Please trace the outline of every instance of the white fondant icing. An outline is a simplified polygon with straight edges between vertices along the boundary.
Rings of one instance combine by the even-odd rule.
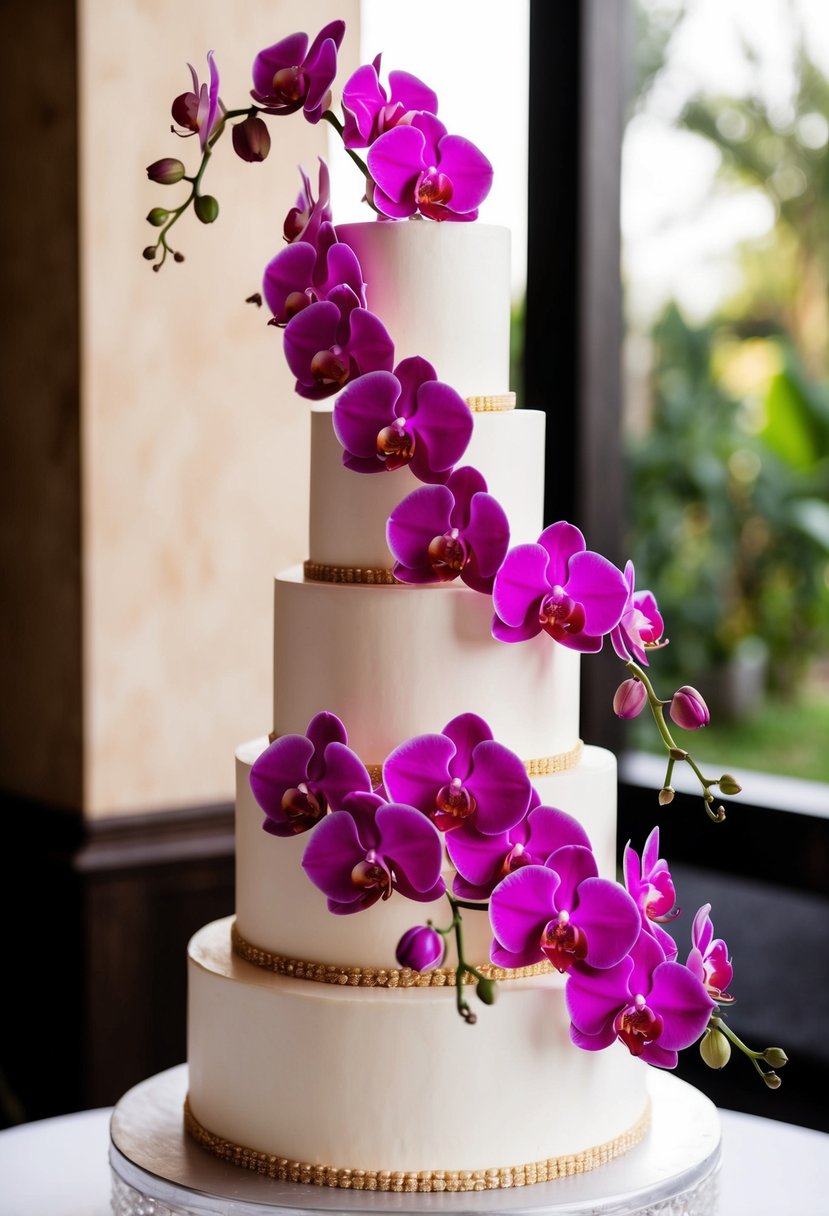
[[[395,363],[409,356],[423,356],[434,366],[439,379],[453,386],[462,396],[503,394],[509,390],[510,282],[510,234],[507,228],[475,224],[445,224],[415,220],[401,223],[357,223],[337,226],[338,237],[353,247],[362,266],[368,308],[380,317],[395,345]]]
[[[444,927],[452,921],[449,906],[444,898],[422,905],[395,894],[388,900],[351,916],[332,916],[327,910],[326,899],[301,870],[301,859],[310,834],[278,839],[263,830],[264,815],[251,792],[249,777],[251,765],[268,744],[264,737],[241,746],[236,752],[236,913],[239,932],[250,944],[268,952],[303,961],[365,967],[396,967],[395,946],[406,930],[429,919]],[[578,818],[590,836],[601,874],[615,879],[616,761],[610,752],[587,746],[578,768],[532,781],[542,801]],[[469,961],[488,962],[491,933],[485,913],[468,911],[463,914],[465,950]],[[449,885],[453,872],[447,860],[443,873]],[[454,947],[447,957],[446,966],[455,965]]]
[[[367,763],[381,763],[394,747],[414,735],[440,731],[455,715],[472,710],[487,721],[495,738],[526,760],[569,751],[578,741],[579,701],[579,655],[560,646],[544,634],[523,643],[505,643],[491,638],[492,601],[462,585],[373,587],[305,582],[300,567],[279,574],[275,582],[274,677],[274,729],[279,733],[304,733],[312,716],[320,710],[334,712],[345,722],[350,744]]]
[[[386,522],[397,503],[422,485],[407,468],[369,475],[352,472],[342,465],[342,448],[333,430],[330,405],[321,405],[311,412],[311,435],[310,559],[321,564],[354,567],[390,567],[393,561],[386,543]],[[543,528],[544,444],[545,415],[539,411],[517,409],[500,413],[476,413],[471,441],[458,467],[470,464],[484,475],[489,493],[499,500],[509,519],[512,545],[536,540]]]
[[[456,1014],[452,988],[394,990],[336,987],[277,976],[236,958],[230,950],[230,919],[205,926],[190,942],[188,963],[190,1100],[195,1118],[211,1132],[245,1147],[311,1163],[340,1167],[401,1171],[477,1169],[514,1165],[595,1147],[629,1130],[645,1111],[645,1068],[618,1043],[599,1053],[586,1053],[570,1044],[563,989],[554,976],[501,983],[497,1002],[488,1008],[475,1001],[479,1020],[470,1027]]]

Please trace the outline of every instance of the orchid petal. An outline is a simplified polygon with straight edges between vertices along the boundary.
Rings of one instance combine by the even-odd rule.
[[[548,552],[540,544],[520,544],[508,552],[496,577],[493,589],[493,605],[498,618],[513,629],[525,626],[530,611],[539,603],[549,586],[546,575],[549,558]]]
[[[308,766],[313,754],[313,744],[306,736],[289,734],[278,738],[268,746],[255,761],[250,771],[250,785],[256,802],[267,815],[278,820],[283,820],[282,801],[284,793],[306,779]]]
[[[437,114],[438,108],[438,99],[436,94],[418,78],[405,71],[393,70],[389,74],[390,102],[400,104],[408,111],[423,111],[433,114]]]
[[[293,317],[285,329],[283,341],[284,354],[289,367],[299,383],[308,388],[316,387],[316,383],[310,369],[313,358],[320,351],[328,349],[335,343],[341,313],[336,305],[329,301],[318,301],[311,304]]]
[[[584,632],[591,635],[602,635],[608,633],[618,622],[626,601],[627,591],[623,575],[612,563],[597,553],[588,551],[573,555],[569,566],[570,576],[566,585],[567,593],[584,606],[586,616]]]
[[[653,973],[652,984],[647,1003],[664,1019],[663,1031],[659,1039],[659,1046],[667,1050],[682,1050],[694,1043],[703,1033],[716,1006],[700,981],[687,967],[675,962],[664,962],[657,966]]]
[[[506,832],[488,835],[478,831],[472,822],[466,821],[458,828],[446,834],[445,842],[448,855],[459,875],[469,883],[478,888],[486,887],[500,877],[500,868],[511,848],[511,840]]]
[[[317,824],[311,834],[303,854],[302,867],[313,883],[329,898],[342,903],[352,903],[355,898],[355,889],[351,876],[353,868],[366,857],[366,849],[359,837],[356,822],[347,812],[341,811],[328,816]]]
[[[629,955],[607,969],[598,969],[582,964],[572,968],[568,973],[565,995],[567,1009],[574,1026],[584,1034],[592,1035],[606,1034],[608,1025],[612,1026],[615,1015],[632,999],[629,983],[633,963]],[[614,1030],[612,1038],[616,1037]]]
[[[428,555],[428,548],[433,539],[444,534],[448,529],[453,500],[451,492],[443,485],[421,486],[412,492],[393,509],[387,524],[387,540],[390,550],[396,561],[411,569],[426,569],[430,577],[429,581],[436,581],[438,576],[432,571]]]
[[[441,836],[430,820],[412,806],[390,804],[378,810],[376,820],[380,835],[379,850],[386,861],[391,864],[398,881],[403,878],[408,886],[418,893],[430,892],[440,880],[443,853]]]
[[[582,846],[589,850],[591,846],[589,838],[585,830],[577,820],[568,814],[558,809],[537,804],[527,815],[528,836],[525,847],[534,857],[546,859],[555,851],[567,845]]]
[[[418,441],[411,464],[412,472],[422,480],[433,481],[432,474],[447,472],[460,460],[467,448],[474,425],[471,410],[462,397],[450,386],[435,380],[428,380],[418,388],[416,412],[409,416],[416,425]]]
[[[382,321],[367,309],[358,306],[351,314],[350,319],[349,353],[357,365],[361,376],[374,371],[390,372],[393,365],[394,355],[393,343]]]
[[[451,739],[455,746],[455,755],[449,766],[450,776],[466,779],[472,770],[474,752],[479,743],[493,740],[492,731],[483,718],[471,712],[467,712],[457,716],[445,725],[441,733]]]
[[[414,192],[416,181],[424,166],[425,137],[415,126],[401,125],[383,133],[370,147],[367,156],[367,165],[372,178],[380,190],[393,202],[399,204],[411,198],[412,211],[415,209]]]
[[[332,742],[324,749],[325,775],[320,780],[319,785],[331,809],[335,811],[341,807],[345,797],[354,792],[371,792],[371,779],[365,766],[358,756],[348,747],[339,742]]]
[[[442,734],[425,734],[408,740],[393,751],[387,758],[383,766],[384,783],[393,801],[414,806],[424,813],[429,813],[435,809],[435,799],[440,789],[449,780],[449,765],[455,750],[452,741]]]
[[[464,534],[466,542],[473,551],[478,574],[482,579],[492,580],[502,564],[508,550],[510,535],[509,520],[501,504],[492,496],[487,493],[476,493],[472,498],[469,511],[470,519]]]
[[[506,949],[515,953],[527,951],[537,944],[537,958],[544,957],[540,945],[541,934],[548,921],[555,916],[555,899],[560,877],[553,871],[537,865],[531,865],[519,869],[506,876],[493,892],[490,901],[490,923],[498,943]]]
[[[317,256],[315,248],[310,244],[298,241],[287,246],[270,261],[265,269],[263,283],[263,294],[268,307],[278,322],[285,323],[289,320],[286,311],[286,301],[289,295],[296,292],[302,293],[311,286]]]
[[[526,813],[531,793],[531,785],[523,760],[497,741],[483,741],[475,748],[472,768],[465,783],[473,794],[477,804],[476,825],[480,831],[495,834],[507,830],[519,822]]]
[[[452,181],[451,211],[460,213],[469,212],[478,207],[490,191],[493,178],[493,169],[491,163],[473,143],[461,136],[448,135],[440,139],[438,169]]]
[[[333,427],[338,440],[345,450],[360,458],[377,460],[377,433],[393,420],[400,389],[398,379],[388,371],[373,371],[365,374],[344,389],[335,402],[333,416]]]
[[[586,933],[588,950],[585,960],[590,966],[603,969],[614,965],[627,955],[637,940],[641,927],[638,909],[629,894],[615,883],[599,878],[588,878],[581,883],[578,890],[578,909],[573,918]]]
[[[574,555],[585,550],[586,546],[584,536],[578,528],[564,521],[560,521],[544,529],[537,543],[545,549],[549,556],[549,564],[546,577],[550,586],[558,585],[563,586],[567,583],[568,577],[569,562]]]
[[[595,857],[590,849],[580,845],[564,845],[547,858],[545,864],[559,874],[561,882],[557,895],[557,910],[574,914],[579,904],[579,885],[587,879],[597,878],[598,872]],[[574,916],[580,924],[582,918]],[[640,921],[637,914],[637,930]]]

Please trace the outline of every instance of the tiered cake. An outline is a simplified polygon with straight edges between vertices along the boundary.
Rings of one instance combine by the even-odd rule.
[[[332,916],[300,866],[307,835],[279,839],[262,831],[263,815],[249,787],[251,766],[269,743],[264,737],[237,749],[237,917],[208,925],[193,938],[189,953],[188,1127],[213,1152],[277,1176],[353,1187],[437,1190],[520,1184],[592,1168],[633,1144],[647,1126],[646,1068],[619,1043],[596,1053],[571,1044],[562,977],[545,965],[497,974],[499,999],[470,1025],[456,1015],[451,952],[438,970],[416,973],[395,963],[395,944],[412,924],[447,921],[446,901],[417,905],[398,894],[355,915]],[[348,743],[376,777],[387,753],[412,736],[437,731],[457,715],[471,711],[487,721],[495,739],[524,759],[541,803],[567,811],[586,827],[603,877],[615,878],[616,772],[614,756],[579,740],[579,655],[544,636],[510,646],[491,637],[492,601],[458,582],[419,587],[394,584],[385,530],[391,509],[418,484],[408,470],[363,477],[344,468],[329,404],[312,409],[310,560],[276,577],[273,735],[301,734],[320,710],[336,714],[348,728]],[[544,414],[509,407],[509,233],[491,226],[414,222],[344,226],[338,233],[360,257],[369,304],[394,336],[397,358],[420,354],[472,405],[475,429],[464,461],[478,468],[510,518],[511,542],[534,541],[542,530]],[[465,957],[486,969],[492,935],[485,912],[464,912]]]

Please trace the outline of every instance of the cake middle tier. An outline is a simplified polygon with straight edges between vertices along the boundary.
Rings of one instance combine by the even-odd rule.
[[[415,735],[440,732],[453,717],[472,710],[488,723],[495,739],[526,760],[543,761],[572,751],[579,741],[579,655],[553,642],[545,633],[521,643],[503,643],[491,637],[491,600],[461,584],[433,586],[369,586],[305,581],[300,567],[279,574],[275,581],[274,684],[273,730],[278,734],[304,733],[312,717],[322,709],[338,715],[347,727],[349,744],[367,765],[380,765],[391,750]]]
[[[423,484],[406,468],[367,474],[351,471],[342,464],[343,449],[333,429],[331,404],[316,404],[311,413],[311,447],[309,559],[324,566],[363,568],[390,568],[393,560],[386,542],[386,522],[398,503]],[[534,542],[543,529],[545,415],[538,410],[514,409],[501,412],[475,412],[472,437],[458,467],[473,466],[484,476],[488,490],[502,505],[510,524],[511,544]]]

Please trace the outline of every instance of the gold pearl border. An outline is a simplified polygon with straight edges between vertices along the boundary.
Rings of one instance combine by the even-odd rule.
[[[297,959],[270,952],[254,945],[242,936],[234,921],[230,931],[233,951],[246,962],[285,977],[340,986],[397,989],[455,986],[457,969],[450,967],[421,972],[408,968],[383,968],[342,964],[331,964]],[[476,969],[489,978],[501,981],[530,978],[551,973],[553,967],[545,961],[533,965],[514,969],[504,969],[489,963],[479,964]],[[467,972],[464,976],[464,983],[476,983],[478,978]]]
[[[473,1192],[531,1185],[585,1173],[608,1163],[638,1144],[647,1132],[651,1118],[650,1101],[641,1117],[629,1130],[602,1144],[576,1153],[556,1156],[521,1165],[477,1170],[430,1170],[413,1172],[343,1168],[297,1161],[235,1144],[205,1129],[193,1114],[188,1095],[184,1107],[185,1126],[191,1137],[201,1146],[220,1159],[278,1181],[356,1190],[404,1193],[453,1192]]]
[[[367,568],[327,565],[307,559],[303,564],[304,577],[308,580],[329,583],[371,585],[400,585],[390,568]]]
[[[498,395],[479,395],[466,398],[466,402],[472,412],[501,412],[513,410],[516,405],[516,395],[513,391]]]
[[[582,757],[584,746],[583,740],[578,740],[575,746],[566,752],[554,754],[546,757],[529,759],[523,762],[529,777],[534,778],[543,777],[570,770],[578,765]],[[381,783],[383,765],[371,763],[365,765],[374,789]],[[279,732],[271,731],[268,736],[269,743],[273,743],[279,736]]]

